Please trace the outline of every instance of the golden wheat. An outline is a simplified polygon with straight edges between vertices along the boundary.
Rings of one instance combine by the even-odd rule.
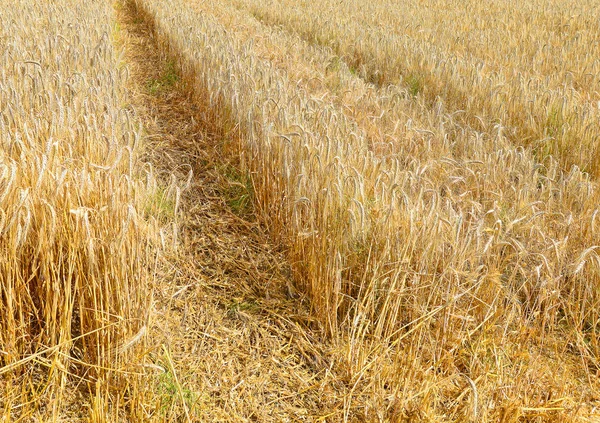
[[[390,108],[390,93],[407,91],[393,87],[369,88],[349,66],[330,67],[333,54],[305,43],[302,38],[263,25],[253,17],[218,1],[211,4],[147,0],[140,3],[154,21],[165,51],[178,58],[185,73],[194,80],[196,96],[213,107],[214,118],[239,136],[239,152],[253,179],[258,208],[274,236],[286,243],[298,280],[310,296],[317,315],[346,351],[348,374],[358,396],[369,392],[385,418],[414,409],[424,418],[491,420],[537,410],[549,417],[556,408],[575,419],[573,388],[590,393],[596,386],[580,379],[587,370],[571,363],[576,359],[567,353],[573,346],[589,365],[597,360],[595,323],[598,317],[598,257],[596,253],[597,185],[576,167],[565,173],[551,156],[540,162],[532,149],[514,146],[498,126],[486,125],[486,131],[472,129],[452,117],[452,105],[402,98]],[[389,151],[374,151],[372,110],[377,110],[387,136],[375,139],[390,141]],[[319,33],[307,20],[327,17],[312,10],[293,21],[309,34]],[[332,38],[343,43],[361,38],[347,36],[345,20],[339,15]],[[567,355],[558,374],[549,347]],[[345,404],[345,419],[355,412],[351,395]],[[296,13],[293,5],[273,9],[268,13]],[[377,51],[392,63],[396,56],[384,48]],[[396,121],[408,128],[394,133],[390,123]],[[336,91],[335,79],[345,84]],[[561,398],[558,408],[551,398]],[[470,403],[459,400],[470,394]]]
[[[139,0],[130,2],[153,31],[162,54],[174,60],[212,132],[223,138],[223,152],[238,160],[251,178],[256,214],[285,250],[299,288],[308,294],[316,319],[332,340],[330,368],[345,388],[340,408],[326,417],[338,421],[588,421],[598,403],[600,276],[598,237],[597,68],[593,5],[579,5],[570,0],[532,1],[519,10],[509,1],[479,4],[442,0],[397,4],[391,1],[232,1]],[[172,213],[167,218],[155,200],[162,190],[140,161],[143,132],[128,104],[127,71],[113,45],[120,38],[110,4],[97,0],[83,3],[67,0],[44,3],[0,0],[0,285],[0,408],[7,420],[74,418],[101,421],[160,419],[153,386],[143,386],[142,358],[151,309],[150,264],[159,255],[155,217],[174,223],[180,197],[177,188]],[[163,345],[164,364],[186,421],[193,419],[173,354]]]
[[[138,169],[141,132],[126,106],[127,95],[123,87],[127,75],[112,44],[115,28],[110,4],[102,1],[79,2],[68,0],[45,2],[21,0],[0,2],[0,214],[0,411],[7,420],[29,417],[46,421],[68,415],[96,420],[116,417],[120,411],[109,405],[125,401],[125,394],[135,392],[136,369],[130,364],[143,342],[150,298],[147,276],[149,263],[152,258],[149,240],[155,230],[146,221],[144,176]],[[85,390],[90,408],[69,410],[74,398]],[[122,377],[132,371],[130,379]]]
[[[501,125],[505,135],[517,144],[532,146],[540,160],[552,153],[566,168],[575,165],[599,176],[598,159],[597,49],[598,38],[593,17],[594,4],[576,5],[572,1],[530,2],[526,8],[509,1],[468,3],[446,0],[427,2],[408,2],[401,5],[388,1],[364,2],[338,2],[331,0],[312,2],[235,0],[238,6],[247,10],[268,24],[281,25],[315,44],[328,47],[365,79],[378,85],[404,84],[412,95],[420,95],[432,104],[441,97],[449,112],[455,112],[462,122],[481,130],[493,125]]]

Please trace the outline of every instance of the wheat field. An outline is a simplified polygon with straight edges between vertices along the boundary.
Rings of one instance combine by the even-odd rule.
[[[0,4],[0,149],[0,350],[0,422],[52,420],[94,421],[589,422],[600,420],[600,301],[599,208],[600,144],[597,16],[600,4],[557,0],[542,2],[430,0],[426,1],[136,0],[40,3],[20,0]]]
[[[114,25],[112,7],[103,1],[78,2],[65,0],[55,2],[7,1],[1,2],[0,56],[0,296],[0,421],[11,421],[11,408],[23,419],[42,421],[52,415],[56,419],[81,386],[91,392],[90,416],[103,416],[111,393],[135,388],[137,376],[128,364],[140,351],[142,335],[148,318],[150,269],[154,258],[150,243],[157,233],[156,225],[146,218],[145,202],[152,177],[138,168],[142,134],[139,124],[127,110],[127,95],[123,83],[127,75],[111,42]]]

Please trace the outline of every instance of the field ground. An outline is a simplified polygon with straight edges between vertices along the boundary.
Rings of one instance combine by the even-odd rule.
[[[508,1],[494,2],[467,16],[462,4],[446,0],[405,2],[406,16],[389,0],[371,2],[215,0],[120,0],[113,4],[94,0],[81,7],[73,0],[36,7],[34,2],[0,0],[0,59],[0,180],[0,306],[9,311],[0,316],[0,422],[44,421],[401,422],[600,422],[600,338],[600,262],[596,218],[600,197],[598,189],[597,60],[579,50],[587,44],[594,53],[598,44],[588,15],[599,8],[562,0],[515,9]],[[446,26],[438,18],[441,11],[455,17]],[[541,34],[547,34],[547,46],[538,45]]]

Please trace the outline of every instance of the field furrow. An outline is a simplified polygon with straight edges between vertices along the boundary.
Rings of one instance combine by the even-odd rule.
[[[160,266],[155,294],[156,314],[149,332],[154,347],[148,357],[153,364],[145,398],[146,418],[152,421],[230,422],[316,420],[321,416],[340,421],[343,400],[350,388],[340,382],[343,371],[338,364],[339,356],[320,330],[315,329],[308,305],[293,288],[287,263],[253,218],[252,191],[246,184],[244,173],[237,169],[235,158],[222,155],[223,144],[232,141],[207,119],[210,115],[204,104],[191,101],[189,82],[180,75],[171,58],[165,56],[152,30],[152,24],[130,1],[119,9],[118,20],[126,41],[123,57],[131,73],[130,89],[134,96],[137,115],[144,121],[148,140],[152,140],[157,172],[167,178],[174,176],[179,185],[188,185],[182,192],[176,217],[180,234],[177,248],[166,255],[167,266]],[[166,195],[163,216],[168,217],[173,199]]]

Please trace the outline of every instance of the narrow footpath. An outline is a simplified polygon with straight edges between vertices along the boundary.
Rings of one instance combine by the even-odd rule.
[[[150,144],[148,160],[168,188],[158,201],[160,213],[172,213],[177,225],[177,246],[167,253],[166,263],[158,272],[155,290],[155,317],[149,336],[157,375],[154,389],[154,411],[148,411],[150,420],[243,422],[338,421],[342,419],[344,404],[350,389],[337,372],[336,348],[327,344],[316,322],[312,321],[307,304],[293,287],[285,260],[252,216],[251,187],[222,152],[222,134],[213,133],[207,114],[191,98],[190,89],[180,77],[174,63],[161,55],[151,27],[137,11],[132,1],[117,6],[119,36],[124,52],[124,59],[131,75],[133,106],[147,133],[146,143]],[[185,187],[177,199],[175,186]]]

